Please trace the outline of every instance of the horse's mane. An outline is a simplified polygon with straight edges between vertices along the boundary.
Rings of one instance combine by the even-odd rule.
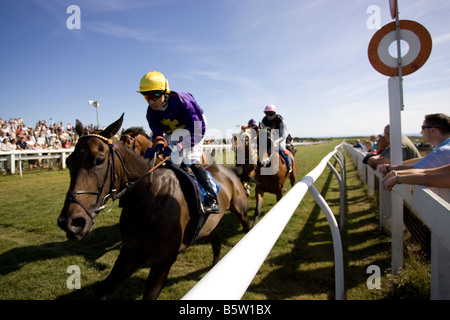
[[[151,141],[152,140],[150,136],[147,134],[143,128],[144,127],[131,127],[127,129],[122,133],[127,134],[132,134],[136,135],[140,134],[144,136]]]

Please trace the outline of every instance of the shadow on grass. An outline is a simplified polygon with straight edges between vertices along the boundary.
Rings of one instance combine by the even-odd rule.
[[[133,275],[125,280],[115,288],[115,290],[108,296],[108,300],[134,300],[142,298],[145,287],[146,281],[139,276]],[[96,283],[88,286],[84,286],[80,289],[58,297],[57,300],[92,300],[100,282]],[[199,281],[202,275],[211,268],[204,268],[181,276],[168,278],[163,287],[168,287],[182,281]]]
[[[51,242],[37,245],[14,248],[0,255],[0,274],[3,275],[16,271],[26,264],[45,260],[58,258],[71,255],[76,256],[83,256],[88,263],[102,271],[106,267],[95,261],[109,251],[118,249],[120,244],[119,225],[115,225],[96,228],[85,238],[79,241],[68,240],[60,242]]]

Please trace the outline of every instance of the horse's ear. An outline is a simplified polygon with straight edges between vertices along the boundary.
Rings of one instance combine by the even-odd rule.
[[[123,113],[120,118],[113,123],[109,125],[106,129],[101,132],[101,135],[107,138],[110,138],[114,136],[120,129],[122,125],[124,114],[125,113]]]
[[[85,132],[83,125],[77,118],[76,120],[76,125],[75,130],[76,128],[76,132],[80,138]]]

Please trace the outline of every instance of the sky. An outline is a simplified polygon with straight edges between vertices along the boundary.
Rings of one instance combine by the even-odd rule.
[[[266,104],[274,104],[285,120],[289,132],[295,137],[329,137],[368,136],[381,133],[389,121],[388,77],[377,72],[370,64],[367,52],[369,43],[378,28],[392,22],[388,0],[94,0],[0,0],[0,117],[6,119],[22,117],[26,125],[33,126],[40,120],[55,121],[74,124],[77,118],[85,125],[97,123],[96,109],[88,104],[88,100],[98,100],[99,126],[107,126],[125,113],[123,127],[140,126],[150,132],[145,116],[147,104],[138,91],[141,77],[151,70],[161,71],[167,78],[171,90],[190,92],[203,109],[208,121],[208,137],[223,138],[253,118],[261,122]],[[398,0],[400,19],[413,20],[423,25],[431,34],[433,45],[430,56],[421,69],[403,78],[404,109],[401,114],[402,132],[406,134],[419,133],[425,114],[442,112],[450,114],[450,0]],[[71,5],[75,5],[80,11],[73,11]]]

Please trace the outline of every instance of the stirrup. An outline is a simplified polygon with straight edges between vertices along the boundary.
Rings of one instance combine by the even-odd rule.
[[[205,203],[204,210],[205,214],[216,214],[220,212],[220,207],[218,203],[218,202],[213,200],[206,204]]]

